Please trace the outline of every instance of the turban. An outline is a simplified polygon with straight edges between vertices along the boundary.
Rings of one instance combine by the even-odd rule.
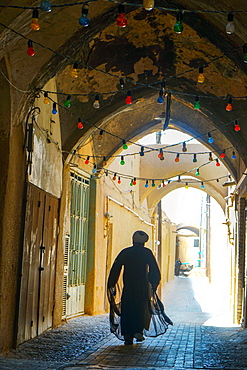
[[[144,231],[138,230],[136,231],[135,231],[132,237],[133,243],[141,243],[143,244],[148,241],[149,238],[148,233],[147,235]]]

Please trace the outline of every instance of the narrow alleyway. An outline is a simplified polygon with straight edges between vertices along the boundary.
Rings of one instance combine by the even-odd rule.
[[[238,327],[230,326],[229,314],[219,292],[214,296],[206,278],[195,276],[189,277],[176,277],[165,287],[164,298],[167,313],[175,323],[174,327],[170,327],[166,334],[157,338],[148,338],[142,343],[126,346],[111,334],[108,334],[108,319],[107,315],[92,317],[84,316],[70,320],[59,328],[49,331],[37,338],[22,345],[17,351],[13,351],[7,355],[0,357],[0,370],[7,370],[13,369],[26,370],[64,369],[68,370],[91,369],[144,369],[148,370],[163,369],[171,370],[194,369],[247,369],[247,334]]]

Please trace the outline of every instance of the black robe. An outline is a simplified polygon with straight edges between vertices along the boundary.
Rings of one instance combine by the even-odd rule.
[[[108,281],[108,296],[110,303],[110,313],[111,331],[119,337],[127,335],[133,336],[136,333],[142,333],[144,329],[146,336],[149,329],[151,317],[154,312],[153,306],[154,300],[150,301],[151,298],[154,298],[157,305],[157,295],[155,295],[155,291],[160,281],[160,271],[154,256],[151,250],[143,246],[143,244],[136,243],[131,247],[125,248],[118,255],[111,269]],[[123,290],[119,302],[115,292],[116,286],[123,265]],[[120,323],[116,321],[118,315],[120,318]],[[163,334],[167,328],[167,323],[165,328],[163,328]]]

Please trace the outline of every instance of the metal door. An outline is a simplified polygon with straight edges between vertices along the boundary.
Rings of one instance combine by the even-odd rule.
[[[58,200],[35,186],[28,183],[27,202],[25,221],[25,229],[23,251],[23,256],[19,311],[18,328],[18,335],[17,340],[18,344],[28,340],[38,335],[48,328],[52,326],[52,322],[54,297],[55,262],[58,210]]]
[[[84,313],[85,290],[87,259],[88,226],[89,191],[89,179],[78,173],[71,172],[71,196],[70,219],[70,236],[68,252],[68,281],[67,296],[68,298],[66,306],[66,315],[69,316]]]

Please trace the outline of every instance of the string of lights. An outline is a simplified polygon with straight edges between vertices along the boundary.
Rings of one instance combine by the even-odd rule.
[[[33,44],[39,45],[41,47],[48,50],[53,53],[63,58],[68,60],[73,63],[73,70],[72,70],[74,77],[79,65],[82,65],[87,68],[93,70],[103,73],[115,78],[119,79],[117,75],[89,65],[76,60],[67,55],[62,54],[58,52],[53,49],[42,44],[41,43],[29,38],[8,26],[0,22],[0,25],[27,40],[28,42],[28,47],[27,52],[29,56],[34,56],[35,52],[33,48]],[[244,52],[244,60],[247,59],[247,46],[245,43],[244,45],[234,48],[226,54],[216,57],[209,61],[204,63],[202,66],[198,67],[192,68],[188,70],[166,78],[166,82],[174,78],[177,78],[194,71],[199,70],[198,82],[203,82],[202,77],[204,81],[203,68],[208,67],[212,63],[242,48]],[[124,77],[120,78],[123,82],[129,82],[135,85],[131,90],[134,90],[145,87],[160,90],[160,88],[155,85],[164,83],[164,81],[158,81],[148,84],[133,81]],[[195,94],[191,94],[187,93],[173,91],[174,94],[178,94],[186,96],[195,96]],[[215,98],[224,99],[227,97],[214,97],[207,95],[197,96],[199,97],[210,98]],[[101,93],[101,95],[112,94],[119,92],[120,90],[116,91]],[[82,96],[91,95],[93,94],[72,94],[70,95]],[[246,96],[239,97],[231,97],[237,99],[246,99]],[[55,94],[58,92],[49,92]],[[127,90],[122,89],[125,93]],[[66,92],[62,94],[67,95]]]
[[[142,144],[129,140],[125,140],[117,135],[102,129],[96,125],[89,122],[85,120],[82,122],[81,118],[78,118],[76,114],[71,111],[63,105],[55,102],[51,97],[45,96],[44,92],[45,100],[45,105],[51,100],[53,103],[52,110],[53,114],[57,114],[57,110],[56,107],[57,105],[66,110],[72,116],[76,117],[78,121],[79,128],[82,129],[84,128],[84,123],[99,130],[99,134],[103,139],[103,134],[108,134],[120,140],[123,145],[123,149],[128,149],[128,144],[132,144],[137,146],[141,148],[140,152],[130,153],[126,153],[126,155],[134,155],[139,154],[142,156],[147,152],[154,151],[158,151],[162,150],[165,151],[165,149],[173,147],[179,145],[183,145],[182,151],[184,155],[187,151],[186,148],[186,144],[194,139],[198,139],[207,136],[209,144],[213,144],[214,140],[212,136],[212,133],[225,127],[231,124],[234,124],[234,131],[240,131],[240,126],[238,121],[247,116],[247,113],[231,121],[221,125],[220,127],[215,128],[208,132],[194,136],[184,141],[179,142],[174,144],[166,145],[159,148],[155,148],[147,146],[143,146]],[[222,152],[227,149],[226,147]],[[231,147],[233,149],[237,147]],[[205,154],[204,152],[200,154]],[[214,151],[217,153],[218,151]],[[119,156],[121,155],[116,155]],[[103,157],[105,156],[100,156]]]
[[[62,8],[74,6],[78,5],[89,4],[92,2],[96,2],[98,0],[88,0],[62,4],[55,4],[51,1],[45,0],[46,1],[41,1],[41,5],[39,6],[33,7],[14,5],[0,5],[0,8],[13,8],[27,10],[40,9],[46,11],[48,10],[44,10],[45,6],[43,5],[47,2],[46,7],[50,6],[53,8]],[[161,10],[172,12],[177,12],[182,10],[185,13],[190,13],[201,14],[205,13],[214,14],[228,14],[229,12],[236,13],[247,13],[247,10],[215,10],[197,9],[199,10],[185,8],[183,9],[179,8],[163,7],[153,5],[152,9],[156,9]],[[111,0],[104,0],[115,4],[121,4],[129,6],[144,7],[145,3],[143,4],[132,3],[123,1]]]

